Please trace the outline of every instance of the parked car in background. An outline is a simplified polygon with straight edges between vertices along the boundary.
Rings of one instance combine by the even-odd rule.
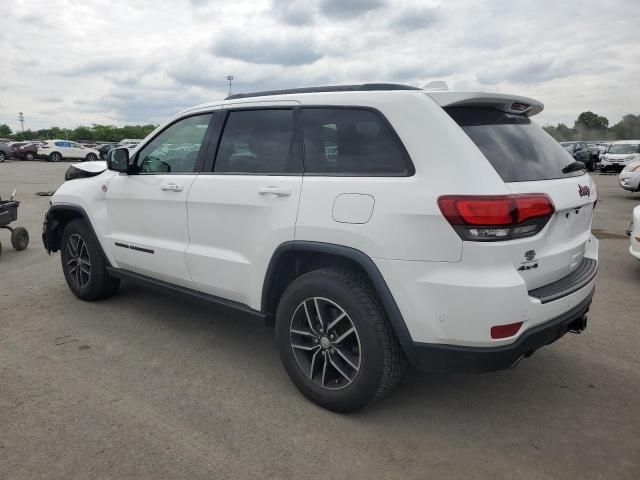
[[[11,157],[15,157],[20,147],[21,147],[28,144],[30,142],[26,141],[22,141],[20,142],[12,142],[8,144],[10,148]]]
[[[562,147],[573,156],[575,160],[583,162],[589,171],[594,171],[599,160],[600,152],[596,146],[592,144],[591,145],[584,142],[561,142]]]
[[[20,146],[20,147],[13,152],[14,157],[18,159],[31,161],[41,157],[38,152],[39,147],[42,142],[38,141],[32,141]]]
[[[125,147],[131,149],[136,147],[139,143],[143,141],[143,139],[123,139],[119,144],[119,146]]]
[[[635,161],[624,167],[619,176],[619,180],[620,186],[626,190],[633,192],[637,192],[640,191],[640,161],[636,162]]]
[[[0,143],[0,162],[5,162],[3,161],[11,156],[11,151],[10,146],[6,143]]]
[[[640,204],[634,208],[632,216],[632,222],[627,233],[630,238],[630,242],[629,253],[635,258],[640,261]]]
[[[78,159],[90,161],[94,161],[99,159],[100,155],[97,150],[83,147],[79,143],[67,140],[49,140],[42,143],[38,150],[38,154],[50,161],[57,162],[65,158],[70,159]]]
[[[118,145],[115,144],[100,144],[95,148],[99,153],[100,158],[104,160],[107,156],[110,151]]]
[[[609,148],[611,145],[611,143],[605,142],[596,142],[595,145],[598,149],[601,155],[605,153]]]
[[[613,142],[607,153],[601,156],[600,169],[602,172],[609,171],[615,171],[620,172],[628,165],[635,161],[640,161],[640,140],[627,140],[621,141]]]

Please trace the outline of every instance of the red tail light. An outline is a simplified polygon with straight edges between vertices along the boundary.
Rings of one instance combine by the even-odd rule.
[[[452,195],[442,196],[438,199],[439,208],[447,220],[454,228],[463,240],[482,241],[495,241],[532,236],[539,232],[553,215],[555,208],[550,198],[545,194],[522,194],[518,195],[479,196]]]

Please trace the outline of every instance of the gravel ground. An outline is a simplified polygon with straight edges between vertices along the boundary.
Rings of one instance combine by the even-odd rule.
[[[304,399],[290,383],[279,362],[272,331],[254,320],[217,312],[126,284],[113,299],[95,303],[77,301],[65,285],[58,255],[47,256],[39,240],[42,220],[49,198],[35,196],[33,192],[54,189],[62,180],[67,164],[8,161],[0,165],[0,193],[6,198],[15,186],[21,201],[19,224],[29,228],[32,243],[24,253],[11,250],[7,232],[0,231],[5,250],[0,263],[0,475],[5,479],[133,478],[237,479],[244,478],[484,478],[533,479],[640,478],[640,329],[638,325],[640,265],[628,255],[628,239],[623,235],[640,195],[622,191],[615,175],[595,175],[600,197],[593,226],[600,242],[600,272],[588,330],[580,336],[568,335],[508,371],[482,375],[437,375],[410,371],[394,394],[374,407],[355,414],[341,415],[322,410]]]

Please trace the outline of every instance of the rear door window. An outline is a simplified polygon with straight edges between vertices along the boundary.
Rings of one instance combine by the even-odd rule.
[[[305,174],[359,176],[404,176],[413,174],[408,155],[395,133],[381,115],[371,110],[360,108],[303,108]]]
[[[468,107],[450,107],[445,109],[477,146],[505,182],[516,182],[555,179],[584,175],[583,169],[563,174],[563,168],[575,161],[565,149],[541,128],[527,117],[522,115],[506,113],[492,108]]]

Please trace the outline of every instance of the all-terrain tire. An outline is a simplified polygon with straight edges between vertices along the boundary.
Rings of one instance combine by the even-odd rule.
[[[69,222],[64,229],[60,248],[62,267],[68,286],[77,297],[83,300],[92,301],[108,297],[116,293],[120,280],[109,275],[106,269],[107,263],[97,239],[84,219],[76,219]]]
[[[338,412],[346,413],[360,409],[382,398],[396,386],[405,370],[406,360],[396,337],[387,319],[386,313],[368,279],[365,275],[348,269],[325,268],[307,273],[299,277],[290,284],[281,297],[276,314],[276,337],[282,362],[293,383],[309,399],[320,406]],[[341,377],[337,368],[332,379],[324,385],[324,370],[314,375],[314,365],[300,360],[299,341],[310,343],[318,354],[324,354],[338,362],[337,351],[345,346],[327,346],[330,329],[332,311],[346,314],[335,329],[342,328],[332,338],[341,337],[351,326],[355,329],[350,346],[350,353],[357,352],[350,360],[360,368],[355,369],[342,362],[341,367],[349,375]],[[308,331],[314,331],[318,338],[299,336],[297,323],[311,318]],[[314,299],[318,299],[325,307],[313,306]],[[324,313],[318,314],[323,307],[327,318],[318,320]],[[325,333],[321,334],[320,326],[325,323]],[[357,338],[358,348],[353,346]],[[332,363],[328,361],[330,371]]]

